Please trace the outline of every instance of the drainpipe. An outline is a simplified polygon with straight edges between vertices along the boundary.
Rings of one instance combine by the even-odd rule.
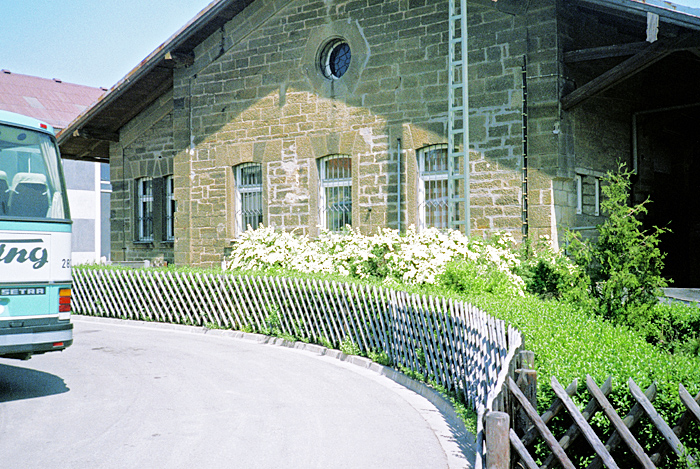
[[[522,231],[523,241],[527,238],[529,229],[528,220],[528,117],[527,80],[527,59],[525,55],[523,58],[522,73],[522,159]]]
[[[188,108],[189,146],[189,155],[194,157],[195,147],[194,141],[193,116],[193,108],[192,104],[193,94],[192,87],[194,79],[196,79],[196,73],[194,76],[190,77],[188,85],[188,98],[189,104]],[[190,167],[192,166],[191,164],[192,158],[190,158]]]
[[[397,138],[397,229],[400,234],[401,230],[401,193],[401,154],[402,150],[401,145],[401,138]]]
[[[127,232],[126,227],[127,223],[128,211],[126,208],[126,204],[124,202],[122,212],[122,218],[123,228],[122,232],[123,236],[123,245],[122,249],[123,255],[122,254],[123,261],[127,261]],[[124,149],[120,141],[119,148],[121,153],[122,165],[122,186],[123,190],[127,188],[125,175],[126,171]],[[126,190],[127,194],[125,196],[129,195],[127,200],[134,196],[134,192],[130,187]]]
[[[194,74],[188,79],[188,130],[189,146],[187,150],[188,155],[189,171],[187,177],[189,181],[187,185],[188,191],[192,191],[193,179],[193,163],[195,152],[195,137],[193,119],[193,83],[196,79],[198,75]],[[192,260],[192,224],[193,202],[192,197],[188,195],[187,200],[188,204],[187,225],[188,234],[187,235],[187,243],[185,264],[191,264]]]

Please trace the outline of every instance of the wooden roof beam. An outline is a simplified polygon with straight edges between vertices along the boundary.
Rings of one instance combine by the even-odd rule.
[[[167,79],[155,84],[154,88],[142,87],[147,93],[138,93],[134,92],[132,99],[125,103],[129,108],[115,106],[111,113],[115,120],[112,124],[112,128],[119,129],[139,114],[165,93],[173,87],[173,80],[172,73],[168,69],[169,73]]]
[[[566,52],[564,54],[564,63],[572,63],[595,60],[618,57],[635,55],[648,47],[649,43],[645,41],[638,42],[584,49]]]
[[[173,52],[171,51],[166,53],[164,60],[165,64],[170,66],[173,68],[183,68],[188,67],[194,64],[194,53],[185,53]]]
[[[102,141],[96,141],[87,149],[83,151],[79,154],[75,155],[76,159],[86,161],[105,162],[109,163],[109,158],[108,154],[105,159],[105,157],[100,155],[98,156],[95,155],[97,149],[102,145]]]
[[[109,163],[109,146],[105,141],[99,140],[85,140],[81,141],[81,145],[74,145],[68,146],[64,145],[61,149],[61,155],[62,159],[87,161],[100,162],[105,162]]]
[[[113,142],[119,142],[119,133],[113,133],[96,129],[87,129],[83,128],[81,129],[76,129],[71,136],[75,137],[93,140]]]
[[[578,88],[561,99],[562,109],[567,110],[619,83],[657,62],[673,52],[697,48],[700,42],[699,38],[689,35],[674,39],[663,39],[655,42],[636,54],[601,75]]]

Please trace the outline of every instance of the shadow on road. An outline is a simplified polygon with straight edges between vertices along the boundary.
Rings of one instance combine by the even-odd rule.
[[[470,463],[474,468],[476,455],[475,451],[476,447],[476,437],[466,430],[463,425],[457,426],[453,424],[450,418],[447,419],[449,428],[453,436],[453,440],[458,446],[461,452]],[[447,417],[445,413],[442,414]]]
[[[69,389],[62,378],[48,373],[31,369],[2,364],[0,364],[0,402],[4,402],[27,399],[64,393],[70,390]]]

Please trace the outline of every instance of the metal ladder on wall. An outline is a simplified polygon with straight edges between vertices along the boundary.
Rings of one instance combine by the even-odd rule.
[[[470,186],[468,140],[469,131],[468,120],[468,93],[467,60],[468,41],[467,26],[467,0],[449,0],[449,54],[448,71],[449,75],[448,130],[448,228],[457,229],[468,235],[470,231],[470,207],[469,196]]]

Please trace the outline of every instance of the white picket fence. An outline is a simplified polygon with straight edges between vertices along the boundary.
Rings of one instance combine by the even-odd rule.
[[[445,388],[460,394],[477,410],[483,411],[500,389],[515,349],[521,345],[520,332],[471,305],[451,300],[347,283],[270,277],[240,276],[220,274],[182,273],[147,270],[112,270],[81,268],[74,270],[73,310],[79,314],[195,325],[207,325],[268,334],[287,334],[302,340],[338,348],[342,342],[352,341],[362,354],[385,353],[395,366],[399,365],[429,377]]]

